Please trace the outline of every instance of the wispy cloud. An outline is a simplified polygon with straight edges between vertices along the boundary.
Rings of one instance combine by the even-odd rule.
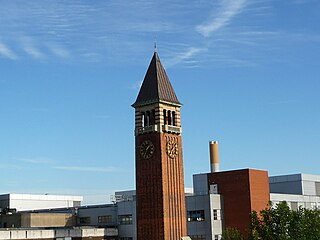
[[[69,58],[71,55],[69,51],[64,47],[56,45],[49,45],[49,48],[54,55],[61,58]]]
[[[32,46],[25,46],[24,48],[25,52],[32,56],[33,57],[39,59],[44,57],[44,56],[39,50]]]
[[[28,37],[23,37],[22,40],[22,45],[25,52],[34,58],[39,59],[44,57],[44,55],[36,46],[35,48],[35,44],[32,38]]]
[[[197,61],[192,61],[192,58],[196,55],[207,50],[206,48],[191,47],[185,50],[185,51],[180,53],[176,53],[174,57],[173,57],[167,61],[166,60],[166,65],[167,67],[171,67],[171,66],[175,65],[184,61],[189,61],[193,63],[191,64],[195,64],[196,62]]]
[[[0,167],[0,169],[11,170],[21,170],[22,168],[20,165],[16,164],[1,164]]]
[[[47,158],[17,158],[13,159],[16,160],[20,162],[37,165],[44,165],[52,169],[56,169],[60,170],[78,172],[102,172],[106,173],[114,172],[118,171],[118,169],[114,167],[105,167],[85,166],[71,166],[57,165],[57,161],[52,160]]]
[[[55,169],[68,171],[83,172],[102,172],[107,173],[119,171],[116,168],[112,167],[94,167],[76,166],[54,166],[56,167],[52,167]]]
[[[0,42],[0,57],[1,55],[12,60],[14,60],[18,59],[17,55],[7,46],[4,43]]]
[[[138,64],[152,49],[153,41],[157,41],[159,45],[159,50],[169,66],[181,64],[186,67],[195,67],[216,62],[220,59],[211,58],[212,54],[217,54],[242,61],[245,56],[247,61],[257,62],[266,53],[266,47],[273,47],[282,42],[287,43],[290,33],[281,29],[281,25],[272,25],[272,18],[266,15],[276,15],[274,1],[266,0],[227,0],[205,1],[192,1],[188,4],[181,0],[173,1],[165,0],[161,3],[154,1],[97,1],[93,3],[84,1],[56,1],[45,0],[41,1],[24,1],[18,9],[14,1],[6,1],[0,9],[0,36],[0,57],[10,59],[19,59],[26,60],[28,56],[34,60],[40,60],[44,58],[49,61],[88,62],[92,63],[107,62],[111,64],[131,61],[131,64]],[[301,41],[317,41],[315,36],[310,39],[311,32],[306,29],[301,35]],[[293,0],[284,4],[291,5],[297,3],[314,2],[318,0]],[[131,88],[138,89],[139,83],[135,83]],[[275,32],[285,32],[283,38]],[[274,41],[275,44],[270,44],[270,39]],[[227,63],[222,59],[221,64]],[[136,60],[132,61],[132,55]],[[247,58],[252,56],[252,60]]]
[[[45,158],[18,158],[14,159],[17,160],[21,162],[34,164],[38,164],[42,165],[47,164],[53,164],[55,161]]]
[[[199,33],[206,37],[210,36],[212,33],[218,30],[229,23],[232,18],[243,10],[247,3],[247,0],[220,0],[217,12],[214,13],[212,18],[206,23],[197,26],[196,29]]]

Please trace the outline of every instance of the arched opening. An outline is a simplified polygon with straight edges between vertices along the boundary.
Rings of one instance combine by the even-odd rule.
[[[169,109],[168,114],[168,125],[172,125],[171,111]]]
[[[155,111],[153,108],[151,115],[150,123],[151,125],[155,125]]]
[[[163,111],[164,125],[168,124],[167,123],[167,118],[166,113],[167,115],[165,108]]]
[[[145,125],[145,112],[141,112],[141,126],[144,127]]]
[[[146,114],[146,121],[145,126],[150,126],[150,111],[147,111]]]
[[[174,110],[172,113],[172,125],[175,126],[176,126],[176,114]]]

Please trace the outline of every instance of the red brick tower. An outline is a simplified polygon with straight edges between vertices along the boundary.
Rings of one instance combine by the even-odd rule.
[[[137,214],[137,234],[138,240],[177,240],[186,235],[186,222],[183,167],[180,110],[181,104],[178,100],[167,75],[156,52],[155,51],[148,69],[136,101],[132,106],[135,108],[135,134],[136,178]]]

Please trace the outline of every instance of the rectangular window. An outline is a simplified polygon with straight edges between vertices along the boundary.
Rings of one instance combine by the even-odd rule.
[[[193,240],[205,240],[205,238],[206,240],[205,235],[192,235],[189,237]]]
[[[89,217],[80,217],[79,222],[80,220],[80,224],[90,224],[91,222],[91,218]]]
[[[221,220],[221,214],[219,209],[214,209],[213,212],[213,219],[216,220]]]
[[[291,202],[291,210],[297,211],[298,209],[298,202]],[[290,203],[289,202],[289,204],[290,204]]]
[[[112,221],[112,215],[108,215],[104,216],[98,216],[98,223],[111,223]]]
[[[127,225],[132,224],[132,215],[119,215],[118,217],[118,221],[120,225]]]
[[[204,210],[196,210],[194,211],[188,211],[187,214],[187,218],[188,222],[193,221],[205,221],[205,217]]]
[[[318,196],[320,196],[320,182],[315,182],[316,194]]]

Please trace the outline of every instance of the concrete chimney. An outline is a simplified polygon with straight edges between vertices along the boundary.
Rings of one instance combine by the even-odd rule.
[[[210,162],[211,172],[219,172],[219,165],[218,148],[218,141],[211,141],[209,142],[210,156]]]

